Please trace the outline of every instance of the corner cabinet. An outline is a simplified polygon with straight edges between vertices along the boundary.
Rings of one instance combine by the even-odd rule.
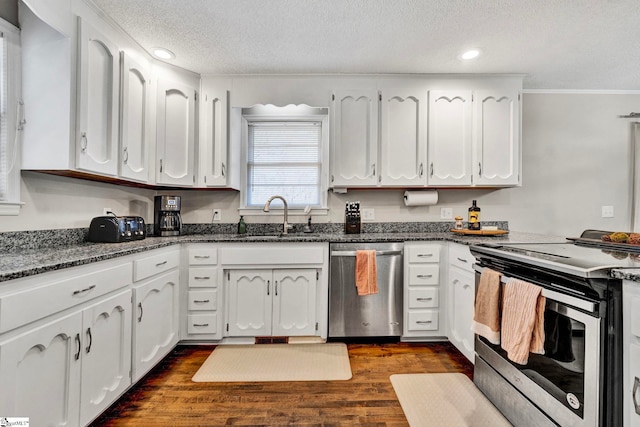
[[[238,245],[224,245],[220,247],[220,260],[225,279],[225,337],[287,336],[315,336],[326,339],[327,335],[328,291],[328,243],[258,243],[252,244],[246,243]]]
[[[196,138],[197,88],[186,84],[160,78],[157,83],[156,136],[156,147],[157,167],[156,184],[178,185],[191,187],[195,185],[195,144]]]
[[[79,47],[78,62],[79,66],[78,81],[78,100],[77,105],[78,119],[76,150],[77,148],[77,168],[106,175],[116,176],[118,172],[118,122],[119,100],[119,51],[117,46],[104,34],[78,16],[78,39]]]
[[[151,71],[148,65],[136,60],[129,54],[125,52],[120,52],[121,60],[121,98],[119,176],[132,181],[149,182],[149,92]]]

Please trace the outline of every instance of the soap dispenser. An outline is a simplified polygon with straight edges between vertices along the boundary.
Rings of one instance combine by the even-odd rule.
[[[238,228],[237,230],[238,234],[246,234],[247,230],[247,227],[245,222],[243,216],[240,216],[240,219],[238,223]]]

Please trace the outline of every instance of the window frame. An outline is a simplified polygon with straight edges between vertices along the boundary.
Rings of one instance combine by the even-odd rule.
[[[299,121],[310,121],[319,122],[321,127],[320,146],[320,207],[311,207],[311,215],[328,215],[329,165],[329,109],[321,107],[312,107],[305,105],[289,105],[285,107],[279,107],[270,105],[256,105],[251,108],[241,108],[241,181],[241,191],[239,215],[254,215],[262,212],[262,207],[254,206],[247,206],[248,183],[247,172],[248,174],[249,134],[249,123],[256,121],[271,121],[276,122]],[[289,206],[288,215],[306,215],[304,211],[305,207],[295,206]],[[273,213],[280,214],[276,208]],[[266,213],[263,215],[271,215]]]
[[[24,108],[22,103],[21,84],[21,56],[20,29],[0,17],[0,31],[3,36],[0,42],[4,44],[5,56],[0,58],[3,62],[2,66],[6,66],[6,88],[0,88],[0,92],[6,90],[6,105],[1,108],[6,108],[3,122],[6,127],[7,158],[12,166],[9,171],[0,170],[0,173],[6,173],[7,185],[7,200],[0,200],[0,216],[15,216],[19,214],[20,208],[24,203],[20,202],[20,194],[21,146],[22,127],[25,123],[24,118]]]

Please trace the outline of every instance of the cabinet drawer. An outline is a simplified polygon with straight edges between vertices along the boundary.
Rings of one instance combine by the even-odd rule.
[[[190,290],[188,293],[188,310],[193,311],[216,310],[217,306],[217,290]]]
[[[472,271],[472,266],[475,261],[475,257],[473,257],[468,246],[460,244],[451,244],[449,250],[449,261],[450,265],[454,265],[468,271]]]
[[[189,265],[213,265],[217,264],[217,248],[207,247],[191,247],[188,251],[188,259]]]
[[[435,285],[439,283],[439,264],[430,264],[428,265],[409,265],[409,285]]]
[[[427,311],[423,311],[409,312],[408,321],[408,331],[427,331],[438,330],[438,310],[429,310]]]
[[[433,288],[421,289],[409,289],[409,308],[437,308],[439,305],[439,295],[438,288],[434,287]]]
[[[187,330],[188,334],[215,334],[217,331],[217,314],[213,313],[211,314],[194,314],[188,315],[188,321]]]
[[[630,316],[631,314],[630,330],[631,334],[639,339],[640,339],[640,297],[631,297],[631,304]]]
[[[215,267],[190,267],[188,273],[188,283],[189,287],[217,287],[217,279],[218,269]]]
[[[0,299],[0,333],[23,325],[108,293],[131,283],[132,271],[131,261],[114,266],[99,268],[92,266],[82,270],[75,277],[48,282],[42,286],[4,295]],[[47,280],[45,274],[42,281]]]
[[[144,279],[169,270],[178,266],[180,262],[180,254],[179,250],[173,250],[171,251],[167,251],[146,257],[137,259],[134,262],[134,281],[139,281]]]
[[[424,246],[414,246],[408,247],[408,259],[409,263],[438,263],[440,255],[440,246],[432,245],[426,245]]]

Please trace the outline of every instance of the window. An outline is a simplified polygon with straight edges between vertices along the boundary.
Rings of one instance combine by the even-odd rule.
[[[22,120],[22,104],[20,100],[20,46],[19,31],[13,26],[0,18],[0,215],[17,215],[21,204],[19,200],[20,180],[20,156],[19,131],[24,122]]]
[[[328,109],[303,106],[276,107],[269,105],[242,109],[246,154],[243,202],[246,209],[262,209],[266,201],[275,194],[285,198],[290,209],[304,209],[308,206],[313,209],[326,209],[326,198],[327,183],[325,167],[328,149],[327,126]],[[282,205],[282,201],[275,199],[272,206]]]

